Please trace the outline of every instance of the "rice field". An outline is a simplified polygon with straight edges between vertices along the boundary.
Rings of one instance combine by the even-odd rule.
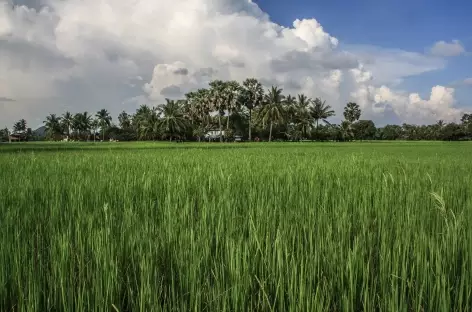
[[[254,144],[86,143],[0,144],[0,311],[366,311],[472,311],[472,143],[406,142],[400,143],[290,143]]]

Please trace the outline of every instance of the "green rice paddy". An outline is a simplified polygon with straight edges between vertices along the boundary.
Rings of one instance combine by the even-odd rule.
[[[472,143],[417,142],[413,143],[319,143],[227,144],[99,143],[4,144],[0,146],[0,311],[365,311],[472,311]]]

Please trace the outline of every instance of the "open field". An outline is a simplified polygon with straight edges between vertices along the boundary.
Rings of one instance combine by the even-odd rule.
[[[190,144],[136,143],[0,144],[0,311],[344,311],[472,311],[472,143],[417,142],[383,143]]]

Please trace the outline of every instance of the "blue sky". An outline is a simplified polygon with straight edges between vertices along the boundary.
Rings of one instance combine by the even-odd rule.
[[[407,51],[423,53],[436,42],[443,40],[447,42],[454,40],[459,40],[468,52],[472,52],[472,1],[468,0],[353,0],[324,0],[320,1],[296,0],[284,1],[262,0],[255,0],[262,10],[268,13],[273,21],[286,26],[291,26],[293,20],[303,18],[314,18],[318,20],[327,32],[339,39],[340,43],[344,45],[372,45],[384,48],[401,49]],[[427,96],[435,84],[448,85],[453,82],[472,77],[472,55],[467,55],[447,58],[447,66],[443,69],[408,78],[400,86],[405,90],[411,92],[419,92],[423,96]],[[456,97],[458,101],[457,106],[472,106],[472,86],[467,87],[456,87]]]

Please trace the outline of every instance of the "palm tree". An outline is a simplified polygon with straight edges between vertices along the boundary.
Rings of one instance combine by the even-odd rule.
[[[166,99],[166,104],[158,105],[158,113],[161,117],[158,123],[160,129],[165,136],[168,136],[171,142],[173,137],[183,132],[187,127],[187,121],[184,115],[183,110],[183,102]]]
[[[298,99],[296,105],[296,120],[297,127],[304,136],[307,137],[307,134],[310,133],[313,126],[313,118],[310,112],[310,106],[312,102],[312,99],[303,94],[299,94]]]
[[[228,132],[229,128],[229,123],[231,115],[240,108],[240,104],[239,97],[241,91],[241,87],[237,81],[229,81],[225,83],[224,94],[224,99],[225,103],[224,105],[227,111],[227,122],[226,129]]]
[[[21,136],[26,137],[27,123],[25,119],[20,119],[20,120],[16,122],[13,126],[13,129],[14,133],[18,135],[21,141]]]
[[[110,126],[112,119],[112,118],[106,109],[101,109],[101,110],[97,112],[95,116],[98,120],[102,133],[102,139],[104,142],[105,138],[105,128]]]
[[[308,112],[309,107],[312,102],[312,99],[303,94],[299,94],[298,96],[297,105],[298,110],[304,112]]]
[[[214,80],[209,83],[210,89],[208,96],[211,100],[211,110],[218,112],[218,120],[220,136],[220,142],[224,141],[223,140],[222,130],[221,117],[224,116],[225,106],[225,82],[218,80]]]
[[[310,111],[311,117],[315,120],[316,124],[316,128],[318,131],[319,126],[319,122],[320,120],[324,122],[325,123],[329,124],[330,123],[326,120],[330,117],[336,116],[335,115],[335,113],[332,109],[330,105],[326,105],[326,102],[318,98],[317,98],[313,101],[313,105],[314,106],[310,107]]]
[[[346,106],[343,113],[346,121],[350,122],[351,124],[358,120],[360,120],[359,119],[361,115],[361,110],[358,104],[352,102],[348,102]]]
[[[63,128],[66,132],[68,137],[70,137],[70,135],[72,127],[74,117],[71,113],[67,111],[67,112],[63,114],[61,121],[61,124]]]
[[[288,95],[283,101],[283,105],[285,106],[285,111],[287,119],[287,121],[294,121],[295,118],[297,114],[297,103],[296,99],[292,95]]]
[[[58,135],[61,135],[63,131],[61,124],[61,117],[57,117],[56,114],[49,114],[51,115],[47,116],[45,121],[44,121],[48,137],[56,139]]]
[[[82,113],[78,113],[74,115],[73,123],[72,124],[72,128],[77,132],[78,136],[82,135],[88,139],[89,136],[92,123],[92,116],[87,113],[89,112],[84,112]]]
[[[132,119],[132,125],[136,133],[139,140],[144,140],[148,139],[148,133],[152,133],[152,127],[150,124],[151,117],[154,112],[148,105],[141,105],[136,111]]]
[[[130,117],[125,111],[122,111],[119,115],[118,117],[119,125],[121,129],[127,129],[131,128],[131,124]]]
[[[264,103],[259,114],[259,115],[264,127],[268,122],[270,126],[269,131],[269,142],[271,142],[272,136],[273,125],[276,124],[282,123],[284,119],[284,109],[283,107],[284,97],[282,93],[283,89],[273,86],[265,96],[264,99]]]
[[[261,105],[264,99],[264,91],[261,83],[257,79],[251,78],[247,78],[243,83],[243,88],[241,94],[241,98],[240,100],[244,106],[248,109],[249,113],[249,123],[248,138],[250,142],[252,139],[252,113],[253,109]]]
[[[198,137],[199,141],[205,134],[209,128],[211,119],[209,114],[211,110],[211,104],[210,91],[207,89],[198,89],[197,91],[186,94],[186,99],[184,103],[184,114],[190,121],[194,130],[193,135]]]
[[[90,126],[93,133],[93,141],[96,142],[96,136],[97,132],[100,127],[100,120],[97,118],[93,118],[95,119],[92,119]]]

